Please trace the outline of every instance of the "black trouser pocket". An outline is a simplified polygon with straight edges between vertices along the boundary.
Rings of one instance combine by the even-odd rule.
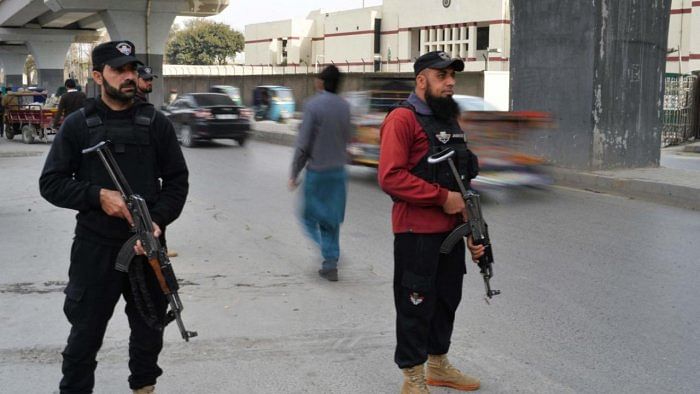
[[[66,288],[64,289],[64,293],[66,296],[63,309],[66,316],[68,320],[71,324],[75,325],[77,321],[81,319],[79,306],[82,300],[85,293],[85,287],[75,285],[70,281]]]

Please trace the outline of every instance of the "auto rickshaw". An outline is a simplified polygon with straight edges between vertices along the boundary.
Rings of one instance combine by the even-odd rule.
[[[293,116],[295,109],[295,102],[291,89],[283,86],[265,85],[256,87],[253,91],[253,108],[256,120],[286,121]]]

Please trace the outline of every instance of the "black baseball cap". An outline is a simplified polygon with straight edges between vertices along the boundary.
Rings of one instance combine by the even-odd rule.
[[[158,78],[158,76],[153,74],[153,72],[152,67],[143,65],[142,65],[137,68],[138,76],[143,79],[146,80],[151,80],[154,78]]]
[[[117,68],[125,65],[131,63],[142,65],[143,63],[135,57],[136,53],[134,44],[129,41],[121,40],[123,41],[112,41],[100,44],[92,50],[92,59],[93,67],[98,67],[106,64],[112,67]]]
[[[463,61],[458,58],[451,58],[445,51],[432,51],[420,56],[414,63],[414,71],[416,76],[423,70],[427,68],[440,69],[452,68],[456,71],[463,71],[465,66]]]

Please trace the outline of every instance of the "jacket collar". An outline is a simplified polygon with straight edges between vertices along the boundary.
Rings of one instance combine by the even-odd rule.
[[[407,100],[407,102],[413,106],[416,112],[422,115],[426,115],[428,116],[432,115],[432,111],[425,102],[418,97],[413,91]]]

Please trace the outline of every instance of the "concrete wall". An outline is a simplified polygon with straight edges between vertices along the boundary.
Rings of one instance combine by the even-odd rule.
[[[551,162],[565,167],[586,169],[655,166],[659,163],[663,81],[670,0],[648,0],[641,6],[642,0],[595,0],[591,2],[575,2],[514,0],[512,4],[511,103],[513,110],[542,110],[552,112],[559,129],[539,135],[530,149],[548,158]]]
[[[179,94],[194,92],[206,92],[212,85],[231,85],[240,87],[245,105],[250,105],[252,100],[251,94],[253,89],[259,85],[283,85],[291,88],[297,103],[297,110],[301,110],[303,101],[315,93],[313,75],[297,74],[299,75],[257,75],[235,76],[165,76],[164,81],[165,91],[168,92],[172,89],[176,89]],[[414,79],[412,73],[378,73],[354,74],[345,74],[342,90],[347,91],[363,90],[375,85],[377,79],[384,80],[392,80],[401,79],[412,85]],[[483,73],[471,73],[466,72],[457,74],[457,80],[456,93],[483,97]]]

